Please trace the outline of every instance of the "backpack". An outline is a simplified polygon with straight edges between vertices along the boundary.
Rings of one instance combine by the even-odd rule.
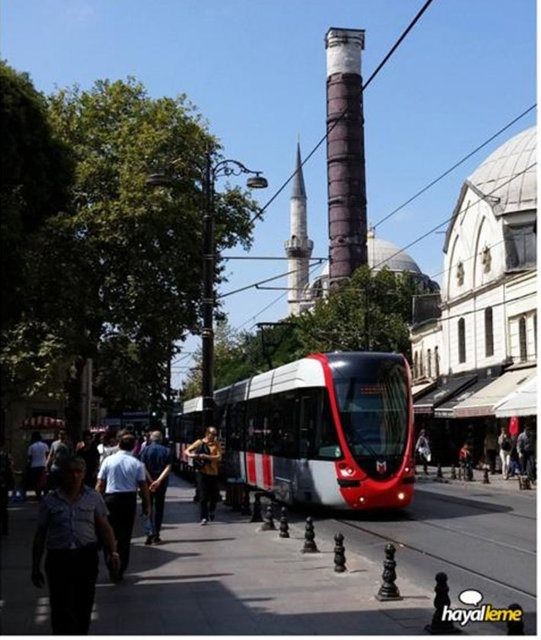
[[[509,438],[504,438],[501,443],[501,450],[503,450],[505,452],[511,451],[512,447],[512,446],[511,442]]]
[[[209,460],[203,459],[193,458],[193,465],[194,469],[198,470],[202,469],[205,465],[209,463]],[[202,441],[198,448],[196,449],[195,454],[210,454],[210,450],[207,444]]]

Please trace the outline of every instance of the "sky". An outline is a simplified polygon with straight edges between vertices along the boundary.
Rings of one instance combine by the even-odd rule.
[[[365,49],[362,56],[362,75],[366,81],[422,6],[425,0],[106,0],[3,0],[0,6],[0,56],[16,69],[29,73],[37,89],[47,93],[75,83],[88,89],[96,79],[124,79],[131,74],[143,83],[152,97],[186,94],[209,123],[210,131],[220,139],[227,156],[263,173],[269,182],[269,189],[252,193],[263,208],[293,172],[297,141],[305,158],[325,134],[326,57],[323,37],[330,27],[365,29]],[[368,222],[376,225],[376,235],[404,248],[451,215],[462,183],[488,155],[515,134],[535,124],[535,109],[453,172],[380,226],[379,221],[536,102],[536,0],[435,0],[367,89],[364,98]],[[257,322],[275,322],[287,316],[286,291],[251,289],[221,299],[233,328],[253,329]],[[328,256],[326,155],[324,143],[303,168],[308,200],[308,234],[314,242],[313,256]],[[289,236],[290,185],[265,210],[264,219],[256,224],[252,251],[228,250],[228,256],[284,256],[284,242]],[[219,287],[222,295],[287,271],[286,261],[227,260],[228,281]],[[443,266],[443,233],[435,233],[406,249],[425,273],[438,279]],[[199,339],[189,339],[173,366],[173,386],[177,386],[191,364],[189,352],[198,347]],[[286,277],[269,285],[285,288]]]

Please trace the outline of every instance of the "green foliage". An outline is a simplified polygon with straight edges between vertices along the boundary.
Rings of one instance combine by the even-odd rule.
[[[317,301],[314,309],[297,317],[290,317],[285,322],[258,329],[255,333],[236,333],[226,322],[217,330],[215,356],[215,388],[222,387],[316,352],[347,351],[360,351],[364,350],[402,353],[409,358],[410,348],[408,324],[410,320],[413,294],[422,293],[422,287],[406,274],[396,274],[386,269],[373,274],[368,267],[360,267],[349,280],[328,296]],[[188,378],[184,391],[184,398],[200,395],[200,370],[198,366],[193,375]],[[200,366],[201,353],[195,358]]]
[[[31,243],[31,286],[25,294],[32,313],[22,323],[37,322],[43,330],[34,336],[18,327],[7,336],[11,352],[27,354],[29,361],[36,357],[44,340],[58,346],[43,366],[52,370],[60,357],[67,365],[82,358],[93,357],[102,394],[116,407],[124,403],[146,407],[149,402],[164,403],[167,376],[166,365],[174,342],[183,340],[188,331],[198,331],[201,295],[202,170],[206,149],[212,148],[214,162],[220,158],[220,148],[194,107],[184,97],[151,99],[141,84],[130,78],[124,82],[97,81],[89,91],[75,87],[60,90],[48,98],[48,110],[52,131],[70,151],[75,162],[75,182],[70,191],[70,207],[46,221]],[[239,243],[248,246],[251,240],[251,219],[257,210],[255,202],[239,189],[228,190],[216,198],[216,238],[218,251]],[[149,173],[174,167],[177,179],[171,188],[149,189],[145,183]],[[45,381],[40,369],[26,379],[28,389]],[[25,377],[14,371],[11,378],[21,380]],[[219,266],[216,272],[217,279],[222,277]],[[11,358],[10,363],[15,366],[19,360]]]

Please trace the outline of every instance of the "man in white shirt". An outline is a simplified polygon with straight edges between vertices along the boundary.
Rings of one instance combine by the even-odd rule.
[[[143,503],[143,514],[150,516],[150,498],[144,465],[131,454],[135,444],[135,436],[128,432],[119,432],[119,451],[105,458],[98,473],[98,478],[96,490],[104,494],[105,502],[109,511],[109,520],[115,534],[120,558],[120,567],[118,573],[111,575],[111,579],[116,582],[121,580],[128,565],[129,559],[131,540],[137,501],[137,489],[141,491]]]
[[[43,442],[40,432],[36,431],[31,435],[31,443],[27,450],[28,462],[28,486],[35,491],[37,500],[41,500],[43,490],[45,486],[46,477],[45,472],[49,450],[48,446]]]

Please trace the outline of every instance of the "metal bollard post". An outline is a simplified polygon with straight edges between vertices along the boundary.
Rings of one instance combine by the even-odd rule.
[[[437,472],[436,477],[440,479],[443,479],[443,476],[441,463],[438,462],[437,468]]]
[[[385,553],[384,568],[382,576],[383,582],[375,598],[381,601],[387,601],[402,600],[399,590],[395,583],[396,579],[396,562],[394,558],[396,551],[395,547],[389,542],[385,547]]]
[[[240,513],[243,515],[251,515],[250,500],[250,493],[249,488],[246,484],[244,487]]]
[[[252,516],[250,522],[255,523],[259,522],[263,522],[261,510],[261,492],[256,492],[254,495],[254,503],[253,507]]]
[[[451,621],[443,621],[444,606],[450,607],[450,599],[448,594],[449,590],[447,582],[448,578],[444,571],[435,575],[436,585],[434,590],[436,594],[434,601],[435,611],[433,615],[431,624],[425,625],[425,630],[434,635],[440,635],[460,632]]]
[[[279,538],[290,538],[289,529],[287,518],[287,512],[285,507],[281,507],[281,513],[279,531]]]
[[[319,552],[319,551],[315,542],[315,535],[313,521],[311,517],[307,517],[306,521],[305,530],[304,545],[301,551],[303,553],[315,553]]]
[[[273,516],[272,506],[269,504],[266,509],[265,514],[261,528],[261,531],[275,530],[276,528],[274,523]]]
[[[525,635],[524,624],[524,619],[523,610],[521,606],[516,603],[508,605],[508,609],[521,612],[520,620],[515,621],[507,620],[507,635]]]
[[[489,474],[489,470],[485,465],[483,476],[483,484],[490,484]]]
[[[345,548],[343,543],[344,537],[341,533],[337,533],[334,537],[335,542],[334,553],[334,571],[340,573],[347,571],[346,564],[345,552]]]
[[[451,468],[451,478],[452,480],[456,480],[457,479],[456,468],[454,464],[453,464]]]

